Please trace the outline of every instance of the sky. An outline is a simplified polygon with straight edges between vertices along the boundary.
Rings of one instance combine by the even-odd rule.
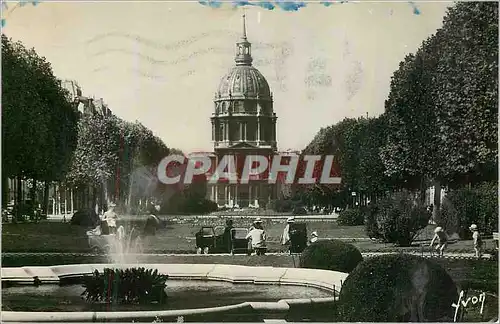
[[[81,87],[84,95],[104,99],[114,114],[128,121],[139,121],[149,128],[169,146],[181,149],[186,153],[212,150],[210,117],[214,109],[213,98],[220,80],[234,64],[235,45],[242,33],[242,9],[226,4],[217,9],[194,2],[183,1],[171,2],[41,2],[34,6],[28,5],[11,10],[16,3],[8,3],[9,8],[1,16],[7,20],[2,32],[32,48],[52,64],[54,74],[61,79],[76,80]],[[252,43],[253,64],[267,79],[274,96],[274,109],[277,115],[277,138],[279,150],[302,150],[320,129],[336,123],[347,117],[377,116],[384,111],[384,102],[388,95],[391,76],[406,55],[415,51],[423,41],[440,27],[449,2],[417,2],[419,15],[408,2],[349,2],[326,7],[318,3],[311,3],[297,11],[269,10],[254,6],[246,7],[248,41]]]

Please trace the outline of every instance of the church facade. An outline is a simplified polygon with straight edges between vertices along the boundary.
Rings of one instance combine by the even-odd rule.
[[[251,43],[248,41],[246,33],[245,16],[243,14],[243,31],[241,39],[236,43],[236,49],[235,64],[226,75],[222,77],[214,98],[214,111],[211,118],[212,136],[214,151],[210,154],[213,166],[217,165],[225,155],[231,155],[236,157],[236,168],[240,170],[247,155],[255,155],[268,156],[270,161],[277,153],[276,128],[277,116],[273,109],[273,96],[267,81],[260,71],[252,65]],[[208,184],[207,198],[216,202],[219,206],[234,207],[261,207],[277,197],[279,184],[269,184],[267,180],[267,173],[250,177],[249,183],[232,183],[220,181],[215,184]]]

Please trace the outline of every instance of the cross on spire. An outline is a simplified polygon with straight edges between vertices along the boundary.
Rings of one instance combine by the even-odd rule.
[[[244,7],[244,12],[242,16],[243,28],[243,34],[242,38],[245,40],[247,39],[246,30],[246,10]]]

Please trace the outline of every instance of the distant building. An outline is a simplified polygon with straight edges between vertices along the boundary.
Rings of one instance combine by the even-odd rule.
[[[76,81],[70,80],[65,80],[61,82],[61,86],[69,92],[68,100],[75,104],[80,114],[98,114],[102,116],[108,116],[112,115],[112,113],[108,106],[104,102],[103,98],[96,99],[92,97],[83,96],[81,88]]]
[[[277,117],[273,110],[273,97],[268,83],[259,70],[252,66],[251,43],[247,40],[245,16],[243,14],[243,33],[241,39],[236,43],[237,51],[235,58],[235,65],[221,80],[214,98],[214,112],[211,117],[212,131],[212,140],[214,144],[214,152],[207,155],[211,156],[213,169],[217,166],[224,155],[232,155],[237,156],[236,164],[241,166],[247,155],[257,155],[268,156],[269,160],[277,153],[276,126]],[[207,197],[221,205],[232,207],[260,206],[277,197],[277,185],[268,184],[267,175],[251,178],[248,184],[235,184],[225,183],[209,184]]]

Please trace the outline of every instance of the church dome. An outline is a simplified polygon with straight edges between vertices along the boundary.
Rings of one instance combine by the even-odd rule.
[[[237,65],[230,70],[221,80],[216,95],[216,100],[233,99],[266,99],[271,100],[271,94],[269,85],[264,76],[254,67],[250,65]]]

